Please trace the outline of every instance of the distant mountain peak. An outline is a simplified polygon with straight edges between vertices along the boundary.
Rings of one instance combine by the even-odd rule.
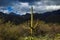
[[[35,13],[33,14],[34,20],[38,20],[36,19],[44,21],[50,23],[48,22],[55,23],[60,23],[60,10],[55,11],[49,12],[48,12],[40,14],[39,13]],[[30,20],[30,14],[28,13],[25,15],[18,15],[14,13],[6,14],[7,13],[0,12],[0,19],[3,19],[5,23],[6,22],[10,21],[16,24],[19,24],[24,22]]]

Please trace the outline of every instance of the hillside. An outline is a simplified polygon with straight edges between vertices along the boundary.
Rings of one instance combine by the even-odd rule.
[[[60,23],[60,10],[56,10],[58,11],[47,12],[42,14],[36,13],[34,13],[34,20],[38,20],[36,19],[44,21],[47,23]],[[13,13],[8,14],[6,13],[0,12],[0,19],[3,19],[4,21],[4,23],[10,21],[15,24],[25,23],[23,22],[30,20],[30,14],[28,13],[25,15],[19,15],[12,12]]]
[[[33,31],[32,31],[32,36],[37,38],[36,40],[38,40],[39,37],[39,40],[42,39],[43,40],[45,38],[45,40],[47,40],[47,39],[57,39],[57,35],[60,34],[60,24],[59,23],[60,23],[60,18],[59,17],[60,17],[60,10],[54,11],[53,12],[46,12],[47,13],[39,14],[39,13],[35,13],[33,14],[34,15],[34,23],[33,23],[33,27],[31,27],[31,23],[30,23],[31,21],[30,21],[30,14],[28,13],[26,15],[18,15],[14,13],[10,13],[11,14],[3,13],[3,12],[0,12],[0,40],[23,40],[23,39],[25,40],[24,38],[26,37],[30,37],[31,36],[31,28]],[[22,37],[24,37],[22,38]],[[56,38],[55,38],[56,37]],[[35,38],[34,39],[35,39]]]

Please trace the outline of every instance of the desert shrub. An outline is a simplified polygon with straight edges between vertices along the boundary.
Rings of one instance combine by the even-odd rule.
[[[0,20],[0,40],[19,40],[21,36],[22,37],[28,36],[26,37],[31,36],[31,26],[30,28],[31,23],[30,25],[30,20],[18,25],[16,25],[10,22],[10,21],[6,23],[3,23],[3,20]],[[34,25],[32,29],[33,31],[32,35],[35,37],[42,36],[44,36],[48,35],[48,36],[53,38],[56,34],[60,33],[60,25],[59,24],[55,24],[49,23],[48,24],[40,20],[34,20],[34,24],[32,25]]]

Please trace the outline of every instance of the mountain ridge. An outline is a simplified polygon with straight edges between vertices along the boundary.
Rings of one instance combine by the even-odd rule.
[[[58,11],[47,12],[42,14],[36,13],[32,14],[34,15],[34,20],[38,20],[36,19],[44,21],[47,23],[51,23],[49,22],[54,23],[60,23],[60,10],[56,10]],[[25,14],[27,15],[19,15],[12,12],[13,13],[8,14],[1,12],[0,13],[0,19],[3,19],[4,21],[4,23],[10,21],[14,23],[14,24],[18,24],[23,23],[26,21],[30,20],[30,14],[28,13]]]

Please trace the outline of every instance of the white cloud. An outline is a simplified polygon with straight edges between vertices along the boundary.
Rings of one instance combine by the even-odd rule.
[[[20,2],[21,6],[29,6],[29,4],[27,3],[22,3],[21,1],[21,4]]]
[[[57,5],[53,6],[40,6],[35,8],[37,9],[35,9],[38,13],[43,12],[41,13],[50,11],[59,10],[60,8],[60,6],[55,6]]]
[[[47,5],[46,10],[52,10],[50,11],[55,10],[56,10],[60,9],[60,6],[55,6],[57,5],[53,6],[48,6]]]
[[[60,9],[60,5],[59,6],[54,4],[55,2],[52,1],[50,0],[50,1],[49,0],[42,0],[42,1],[34,2],[34,5],[32,5],[34,9],[34,12],[37,12],[37,13],[43,13],[43,12],[47,12],[47,11],[59,10]],[[21,15],[26,14],[28,12],[30,13],[30,7],[31,7],[31,5],[30,6],[28,2],[17,2],[17,3],[13,3],[13,6],[11,6],[13,9],[12,12],[16,13]],[[9,13],[10,11],[6,10],[3,11],[4,13]],[[3,8],[5,8],[4,6]],[[54,5],[53,5],[54,4]],[[2,7],[1,8],[2,8]],[[2,9],[1,10],[2,10]]]
[[[7,10],[3,10],[3,13],[9,13],[9,11]]]
[[[1,12],[9,14],[9,11],[7,10],[0,10],[0,12]]]
[[[29,3],[25,3],[19,2],[15,5],[15,4],[11,7],[13,7],[13,12],[14,12],[21,15],[23,14],[27,14],[25,13],[28,12],[30,7]]]

